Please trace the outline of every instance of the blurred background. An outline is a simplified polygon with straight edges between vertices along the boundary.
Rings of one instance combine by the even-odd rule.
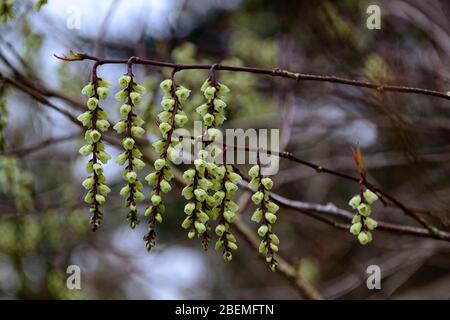
[[[83,202],[84,159],[77,152],[82,142],[80,128],[69,121],[60,111],[78,115],[85,106],[79,90],[88,82],[92,61],[63,63],[52,54],[67,54],[70,49],[110,58],[127,58],[134,55],[144,58],[183,63],[221,63],[270,68],[278,67],[297,72],[334,75],[379,83],[408,85],[446,91],[450,91],[450,3],[446,1],[395,0],[387,1],[154,0],[126,1],[51,0],[37,13],[33,8],[33,1],[14,1],[15,18],[0,26],[0,73],[22,83],[32,82],[59,111],[30,96],[27,83],[22,91],[0,79],[1,146],[0,167],[0,298],[9,299],[302,299],[297,290],[279,273],[272,273],[250,245],[238,237],[239,249],[231,263],[225,263],[218,252],[202,250],[198,240],[188,240],[182,227],[184,201],[177,187],[167,198],[166,218],[159,231],[156,248],[147,254],[142,238],[146,231],[145,217],[135,231],[129,228],[119,191],[122,185],[121,170],[112,160],[106,167],[107,181],[113,190],[104,209],[105,218],[102,227],[95,233],[90,232],[88,209]],[[281,148],[313,162],[356,175],[351,146],[360,144],[370,180],[412,207],[426,209],[422,214],[427,221],[443,230],[450,229],[450,105],[448,100],[412,94],[390,93],[320,82],[300,82],[242,73],[218,72],[219,80],[230,87],[227,128],[280,128]],[[374,242],[364,248],[350,233],[283,207],[275,227],[281,240],[281,252],[302,278],[308,279],[326,299],[450,299],[450,246],[447,242],[374,230]],[[348,210],[347,202],[358,190],[358,185],[291,162],[281,161],[279,174],[274,177],[274,192],[290,199],[322,204],[331,203]],[[170,70],[136,65],[135,76],[148,90],[139,112],[145,119],[149,139],[158,132],[153,119],[160,109],[158,84]],[[184,71],[177,74],[178,82],[194,92],[185,108],[191,119],[195,118],[195,107],[203,102],[198,89],[209,74],[203,71]],[[373,216],[378,220],[413,226],[418,225],[402,212],[376,203]],[[111,93],[118,91],[117,79],[127,70],[122,64],[99,67],[99,75],[112,83]],[[382,272],[382,290],[369,291],[366,286],[366,267],[379,264]],[[376,3],[381,9],[381,30],[371,30],[366,27],[367,7]],[[81,268],[81,290],[66,289],[67,266],[75,264]],[[119,103],[111,96],[105,105],[114,123],[119,117]],[[242,212],[242,220],[255,231],[257,225],[249,220],[254,206],[248,205]],[[242,189],[237,195],[238,200],[248,199],[248,192]],[[115,157],[120,151],[108,145],[108,151]],[[154,157],[153,149],[147,144],[144,151]],[[143,171],[142,178],[151,170],[148,165]]]

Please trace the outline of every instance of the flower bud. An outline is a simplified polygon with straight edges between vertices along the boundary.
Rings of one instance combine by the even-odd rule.
[[[167,79],[165,80],[160,83],[160,87],[164,92],[169,93],[172,87],[172,81],[173,80]]]
[[[183,221],[181,226],[183,227],[181,228],[187,229],[191,227],[192,223],[192,219],[189,217],[188,217],[183,220],[185,221]]]
[[[235,217],[235,213],[229,210],[226,210],[223,214],[223,215],[225,219],[228,223],[232,223]]]
[[[211,126],[213,124],[214,120],[214,116],[212,114],[208,113],[204,115],[203,120],[203,121],[206,126]]]
[[[175,104],[175,100],[171,98],[166,98],[161,100],[161,105],[165,111],[169,111],[174,105]]]
[[[259,249],[258,249],[260,253],[264,253],[266,249],[266,245],[265,241],[261,241],[260,246],[259,244]]]
[[[116,164],[117,163],[120,165],[124,165],[128,158],[128,156],[126,152],[124,152],[120,154],[119,155],[116,160]]]
[[[90,131],[89,135],[91,139],[93,142],[97,142],[99,141],[101,137],[101,133],[100,132],[96,130],[91,130],[93,131]]]
[[[262,179],[261,178],[261,183],[262,183],[266,190],[270,190],[273,186],[273,182],[270,178],[266,177]]]
[[[268,212],[265,213],[265,218],[270,224],[274,224],[276,222],[277,218],[277,216],[275,214]]]
[[[171,125],[165,122],[164,122],[160,124],[159,127],[161,134],[165,137],[170,130],[172,129]]]
[[[251,220],[257,223],[260,223],[262,219],[263,215],[262,211],[260,209],[256,209],[258,210],[255,210],[251,218]]]
[[[215,229],[215,231],[216,235],[220,237],[226,230],[226,228],[223,224],[219,224]]]
[[[221,241],[220,239],[216,241],[215,248],[216,251],[220,250],[223,246],[223,244],[224,244],[222,240]]]
[[[91,121],[92,117],[92,114],[88,111],[83,113],[77,117],[77,120],[81,122],[85,127],[89,125]]]
[[[131,76],[127,75],[124,75],[120,77],[118,82],[121,87],[127,87],[129,84],[131,80]]]
[[[96,121],[96,126],[99,130],[103,132],[107,131],[110,125],[108,121],[103,119],[99,120]]]
[[[145,87],[141,85],[137,84],[136,84],[134,85],[133,86],[133,91],[141,94],[144,94],[146,91]]]
[[[182,127],[187,123],[188,119],[186,115],[182,114],[179,114],[175,115],[175,120],[176,124],[180,127]]]
[[[115,124],[113,128],[117,133],[121,134],[126,130],[127,126],[126,122],[122,120],[120,121],[119,121]]]
[[[97,93],[98,95],[101,100],[105,100],[108,97],[109,93],[109,89],[106,87],[98,87],[97,89]]]
[[[156,194],[155,194],[151,196],[151,202],[154,203],[152,204],[156,206],[160,204],[162,199],[160,198],[162,197]]]
[[[161,159],[157,159],[154,163],[154,165],[155,169],[159,171],[160,170],[166,165],[166,161],[165,160],[160,158]]]
[[[360,232],[358,235],[358,239],[361,244],[364,245],[368,244],[370,241],[370,239],[366,232]]]
[[[187,100],[190,94],[190,90],[187,89],[183,87],[180,87],[175,93],[177,97],[178,97],[180,101],[184,101]]]
[[[371,206],[364,203],[362,203],[357,207],[358,213],[365,217],[369,216],[371,212]]]
[[[128,137],[124,139],[123,138],[122,144],[125,149],[129,150],[133,149],[135,143],[134,139],[133,139],[129,137]]]
[[[134,105],[138,104],[141,100],[141,95],[139,93],[135,92],[131,92],[129,96],[130,96],[131,101]]]
[[[257,178],[259,175],[259,166],[257,165],[253,165],[255,166],[251,167],[248,173],[251,178]]]
[[[132,163],[136,168],[138,170],[142,170],[145,166],[145,162],[138,158],[133,158]]]
[[[353,208],[354,209],[355,209],[360,205],[361,201],[361,197],[358,195],[356,195],[352,197],[348,204],[349,204],[349,206]]]
[[[229,93],[230,91],[229,87],[223,84],[219,84],[218,94],[222,97]]]
[[[226,106],[226,103],[222,100],[217,98],[216,99],[215,98],[213,102],[214,106],[214,109],[219,112],[223,110]]]
[[[111,189],[105,184],[100,184],[98,187],[98,189],[99,193],[105,196],[110,192],[111,192]]]
[[[82,182],[83,187],[88,190],[92,188],[94,184],[94,179],[91,177],[90,177],[86,179]]]
[[[119,91],[114,95],[115,99],[121,102],[125,102],[128,97],[128,92],[125,90],[121,90]]]
[[[137,176],[136,172],[132,171],[126,174],[126,179],[129,183],[133,183],[137,180]]]
[[[187,203],[184,208],[184,212],[189,215],[193,213],[192,212],[195,210],[195,204],[191,202],[189,203]]]
[[[96,202],[100,205],[102,205],[106,202],[106,198],[103,196],[99,194],[96,194],[95,197]]]
[[[203,104],[201,105],[196,108],[196,112],[202,116],[202,117],[206,115],[208,111],[208,106],[207,104]]]
[[[369,230],[374,230],[378,225],[377,221],[376,221],[373,219],[369,217],[365,219],[364,224]]]
[[[363,194],[365,200],[369,205],[378,200],[378,196],[375,193],[368,189],[366,189]]]
[[[257,232],[260,237],[263,238],[266,234],[268,231],[268,227],[265,225],[261,225],[263,226],[260,226]]]
[[[225,181],[225,188],[227,191],[227,193],[235,193],[233,192],[237,191],[238,187],[237,185],[231,182],[227,181],[226,183]]]
[[[195,170],[193,169],[190,169],[186,170],[183,174],[183,179],[187,182],[192,182],[195,176]]]
[[[145,177],[145,179],[150,185],[154,185],[157,181],[158,177],[158,174],[155,172],[153,172],[149,174]]]
[[[214,97],[216,90],[216,88],[214,87],[209,87],[205,89],[204,94],[205,98],[209,101],[211,101]]]
[[[97,107],[98,103],[99,102],[97,98],[93,97],[92,97],[90,98],[89,98],[87,102],[87,106],[89,110],[93,110]]]
[[[228,242],[228,247],[229,249],[234,251],[237,250],[238,246],[237,247],[236,243],[232,242]]]
[[[273,202],[271,201],[269,201],[266,205],[267,210],[272,213],[276,213],[279,209],[279,206]]]
[[[206,230],[206,226],[204,224],[197,221],[196,220],[194,224],[195,228],[199,234],[203,234]]]
[[[130,191],[131,190],[129,185],[128,184],[126,185],[125,186],[121,188],[120,193],[121,196],[125,197]]]
[[[210,82],[208,78],[202,85],[200,90],[202,91],[200,92],[204,92],[209,86],[210,88]]]
[[[165,180],[161,180],[160,186],[161,190],[163,193],[167,193],[171,191],[171,187],[169,183]]]
[[[360,233],[362,226],[363,225],[359,222],[352,224],[351,229],[350,227],[350,232],[355,235],[358,235]]]
[[[160,122],[168,122],[171,116],[171,113],[166,111],[164,111],[158,114],[158,119],[159,117]]]
[[[280,242],[279,238],[273,233],[271,233],[269,237],[274,244],[278,245]]]
[[[191,186],[187,186],[182,189],[182,196],[187,200],[188,200],[192,199],[193,195],[193,187]]]
[[[255,205],[257,205],[261,203],[264,197],[264,194],[261,192],[259,191],[254,194],[253,194],[251,198]]]
[[[94,172],[98,175],[104,174],[103,173],[103,169],[101,165],[102,164],[96,163],[94,164],[93,164],[92,168]]]
[[[190,230],[188,234],[188,238],[191,239],[195,237],[196,233],[195,229],[191,229],[193,230]]]
[[[90,84],[85,85],[81,91],[82,95],[88,96],[88,97],[92,96],[94,87],[92,83],[88,83]]]
[[[131,107],[129,104],[124,104],[120,107],[119,111],[121,116],[123,117],[127,117],[132,108]]]
[[[102,87],[109,88],[111,85],[109,81],[105,79],[100,79],[100,77],[98,83],[100,87]]]
[[[101,152],[98,152],[97,157],[102,163],[106,164],[111,158],[111,156],[107,153],[103,151],[99,151]]]
[[[194,161],[194,165],[197,171],[200,171],[198,172],[203,173],[205,169],[206,165],[205,161],[201,159],[197,159],[195,160]]]
[[[164,150],[165,144],[166,143],[162,140],[157,140],[159,141],[155,141],[152,145],[155,150],[155,152],[160,153]]]
[[[87,156],[92,153],[93,149],[93,146],[89,144],[83,146],[79,149],[79,153],[84,156]]]
[[[359,214],[355,214],[353,218],[352,217],[352,222],[353,224],[359,222],[361,222],[361,216]]]
[[[207,194],[204,190],[200,189],[199,190],[198,188],[194,190],[194,193],[197,200],[201,202],[205,201]]]
[[[145,132],[146,131],[142,128],[137,126],[133,126],[131,129],[131,134],[136,137],[138,138],[142,137],[142,136]]]

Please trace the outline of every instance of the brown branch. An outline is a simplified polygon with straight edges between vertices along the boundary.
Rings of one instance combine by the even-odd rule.
[[[400,209],[406,214],[425,227],[429,235],[433,238],[450,241],[449,234],[429,224],[426,220],[419,216],[417,210],[409,208],[393,196],[384,191],[376,185],[367,181],[365,178],[362,182],[366,187],[377,193],[381,196],[380,198],[385,206],[395,207]],[[257,153],[258,152],[264,153],[268,155],[274,155],[303,165],[311,168],[315,170],[319,173],[323,172],[332,175],[340,177],[344,179],[359,183],[361,183],[361,179],[358,177],[334,170],[322,166],[302,159],[288,152],[283,152],[260,148],[259,149],[245,146],[240,146],[235,144],[231,145],[224,143],[213,142],[213,143],[220,144],[225,148],[229,147],[238,150]],[[180,138],[195,140],[197,138],[190,136],[189,137],[181,136]],[[384,200],[390,200],[388,202]]]
[[[214,65],[216,70],[230,71],[235,72],[242,72],[266,75],[291,79],[296,80],[327,82],[365,88],[376,90],[379,92],[399,92],[420,94],[437,97],[450,100],[450,96],[445,92],[435,90],[399,85],[389,85],[349,79],[330,75],[320,75],[301,73],[297,73],[277,68],[270,69],[264,68],[247,67],[216,64],[180,64],[153,60],[143,59],[136,57],[135,64],[149,65],[176,69],[177,71],[186,70],[209,70]],[[76,58],[72,57],[66,57],[54,55],[58,59],[66,61],[74,61],[87,60],[96,61],[98,65],[109,64],[126,64],[129,59],[103,59],[84,53],[76,53]]]

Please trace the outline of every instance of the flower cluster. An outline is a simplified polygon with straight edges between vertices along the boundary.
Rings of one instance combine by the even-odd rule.
[[[121,189],[120,193],[125,199],[125,206],[130,209],[127,218],[132,229],[140,222],[137,213],[137,201],[141,201],[145,199],[142,189],[143,185],[139,180],[136,171],[143,169],[145,164],[141,159],[143,155],[141,151],[137,148],[135,139],[142,137],[145,131],[142,127],[144,122],[142,118],[135,113],[135,107],[141,100],[141,94],[145,92],[145,88],[134,81],[133,75],[127,74],[119,78],[119,83],[122,88],[114,97],[122,103],[120,110],[120,114],[122,118],[114,127],[118,134],[123,135],[122,145],[125,150],[117,157],[116,162],[120,165],[126,164],[122,177],[128,183]]]
[[[223,257],[225,261],[231,261],[232,257],[232,251],[237,250],[236,238],[234,236],[230,231],[230,225],[235,219],[236,212],[239,208],[237,204],[232,200],[235,193],[238,189],[237,185],[242,179],[240,175],[234,172],[232,165],[225,165],[220,167],[219,168],[216,178],[217,180],[221,180],[220,190],[214,193],[213,197],[217,203],[218,219],[218,224],[215,229],[215,232],[218,237],[215,245],[215,249],[218,250],[222,249],[223,253]]]
[[[349,202],[349,206],[350,206],[357,211],[352,220],[352,225],[350,229],[351,233],[358,237],[359,242],[363,245],[365,245],[372,241],[372,231],[377,227],[377,223],[374,219],[370,218],[370,216],[372,209],[371,207],[372,203],[376,201],[378,197],[375,193],[368,189],[367,189],[359,195],[355,195]]]
[[[161,223],[165,207],[162,201],[162,193],[168,193],[171,189],[170,180],[174,177],[170,169],[169,163],[174,161],[178,156],[177,147],[180,142],[179,139],[172,135],[176,127],[183,127],[187,121],[187,117],[181,108],[181,102],[187,100],[191,91],[181,86],[177,86],[172,79],[167,79],[161,82],[160,87],[163,92],[163,98],[161,102],[163,110],[158,116],[159,120],[159,129],[162,137],[163,138],[153,143],[154,150],[161,155],[154,163],[155,171],[149,174],[145,179],[153,188],[151,195],[151,199],[152,205],[145,210],[145,215],[149,217],[148,226],[148,232],[144,238],[148,251],[155,245],[156,231],[155,232],[156,223]]]
[[[88,144],[81,147],[79,151],[83,156],[92,156],[86,166],[86,170],[91,176],[85,179],[82,184],[88,192],[83,200],[91,205],[90,211],[92,215],[90,222],[94,231],[98,228],[102,220],[103,215],[99,207],[106,202],[106,196],[111,190],[106,184],[106,180],[103,174],[103,168],[101,163],[106,164],[111,157],[105,150],[105,146],[102,142],[102,132],[107,131],[110,125],[107,119],[108,115],[99,105],[99,100],[104,100],[108,97],[110,84],[107,80],[98,79],[86,85],[82,90],[82,94],[88,97],[87,104],[88,111],[81,114],[78,119],[86,129],[84,137]]]
[[[14,0],[0,0],[0,24],[2,24],[7,23],[8,19],[14,19],[15,17],[14,8],[14,4],[15,4]]]
[[[251,219],[255,222],[261,224],[257,232],[262,240],[259,247],[260,253],[265,253],[267,264],[268,262],[272,271],[276,271],[278,264],[273,255],[278,251],[279,239],[276,234],[272,232],[273,224],[276,222],[277,218],[276,214],[279,209],[278,205],[277,205],[269,199],[270,191],[273,186],[273,183],[271,179],[262,175],[260,165],[254,165],[248,172],[252,179],[249,184],[250,188],[255,191],[251,198],[254,204],[259,206],[254,212]]]
[[[230,90],[226,85],[218,83],[212,83],[210,79],[208,79],[202,84],[201,90],[206,98],[207,102],[203,104],[196,108],[197,113],[202,117],[205,130],[212,128],[218,128],[226,119],[224,110],[227,106],[223,99],[227,94]]]

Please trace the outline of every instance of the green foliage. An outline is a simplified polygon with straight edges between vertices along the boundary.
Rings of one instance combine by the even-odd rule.
[[[2,24],[7,23],[9,18],[11,20],[15,18],[14,7],[15,1],[13,0],[0,0],[0,24]]]

